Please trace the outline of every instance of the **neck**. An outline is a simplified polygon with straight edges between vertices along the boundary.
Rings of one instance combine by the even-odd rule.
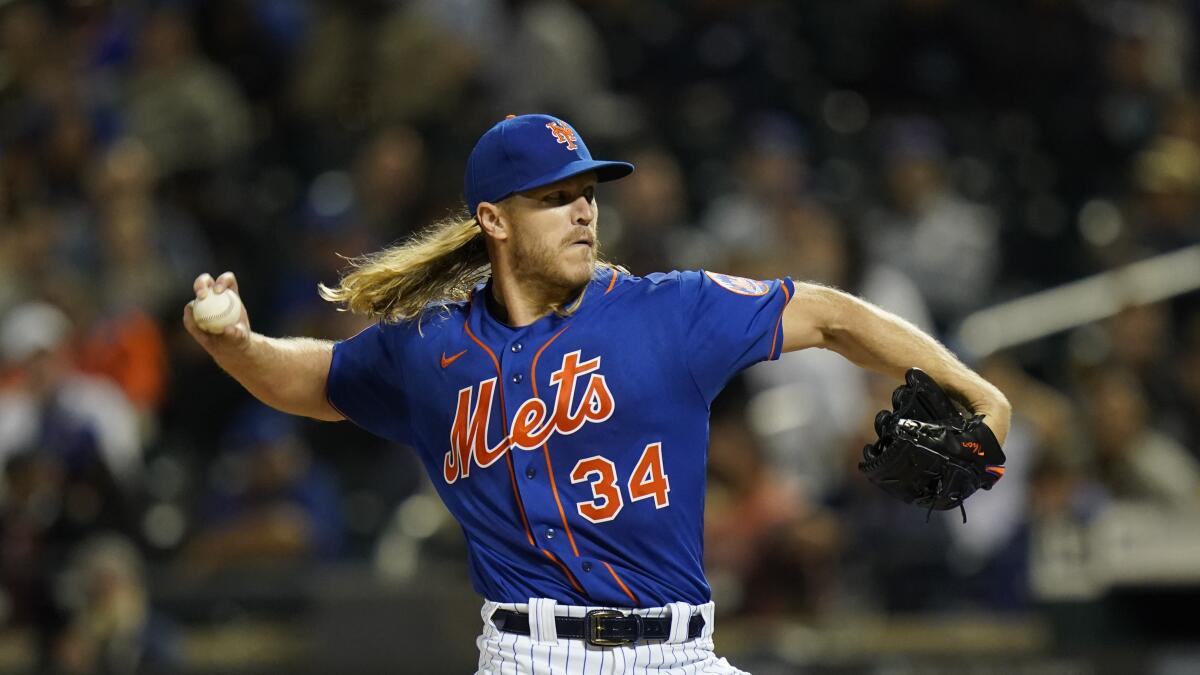
[[[582,289],[553,286],[534,280],[523,280],[512,274],[498,273],[494,270],[488,299],[499,318],[508,325],[514,327],[527,326],[548,315],[556,309],[570,304]]]

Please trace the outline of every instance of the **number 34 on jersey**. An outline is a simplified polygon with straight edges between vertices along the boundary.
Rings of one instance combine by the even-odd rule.
[[[617,468],[610,460],[598,455],[580,460],[569,475],[573,484],[591,480],[593,501],[577,503],[577,510],[582,517],[594,523],[606,522],[615,518],[625,505],[618,484]],[[669,480],[663,471],[660,441],[646,446],[626,484],[631,501],[653,498],[656,509],[660,509],[669,505],[668,495],[670,491]]]
[[[563,356],[561,367],[551,375],[550,382],[557,390],[552,411],[541,398],[528,398],[518,409],[508,434],[495,447],[489,447],[487,440],[498,379],[492,378],[479,383],[477,396],[472,402],[475,386],[459,389],[455,416],[451,427],[450,450],[444,455],[443,476],[448,485],[469,477],[472,463],[483,469],[491,466],[513,447],[529,450],[542,446],[552,434],[568,435],[578,431],[585,423],[607,421],[615,410],[615,402],[603,376],[599,372],[601,356],[581,362],[581,351],[574,351]],[[651,498],[657,509],[669,506],[669,480],[663,469],[661,441],[646,445],[631,474],[622,480],[613,461],[599,455],[579,459],[569,474],[572,483],[590,482],[593,500],[576,503],[577,512],[592,523],[612,521],[625,506],[624,493],[632,502]],[[577,406],[573,406],[576,388],[582,384],[583,393]]]

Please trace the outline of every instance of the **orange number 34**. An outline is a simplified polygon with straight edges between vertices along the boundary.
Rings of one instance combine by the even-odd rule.
[[[622,495],[617,485],[616,467],[611,461],[601,456],[592,456],[578,461],[570,473],[571,483],[591,481],[593,500],[576,503],[577,510],[582,517],[594,523],[606,522],[615,518],[624,506]],[[669,506],[669,480],[663,470],[660,441],[646,446],[629,479],[627,487],[631,502],[653,497],[656,510]]]

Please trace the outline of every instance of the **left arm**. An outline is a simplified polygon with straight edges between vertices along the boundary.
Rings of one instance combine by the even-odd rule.
[[[930,375],[951,395],[969,407],[971,411],[985,416],[985,421],[1000,443],[1004,442],[1010,427],[1011,405],[997,388],[964,365],[946,347],[905,320],[844,292],[815,284],[796,283],[796,293],[783,312],[784,352],[816,347],[836,352],[861,367],[901,380],[909,368],[918,367]]]

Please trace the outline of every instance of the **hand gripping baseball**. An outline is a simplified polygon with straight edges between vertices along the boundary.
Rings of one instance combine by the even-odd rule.
[[[249,340],[250,330],[248,315],[240,300],[237,281],[232,272],[224,272],[215,281],[207,272],[198,276],[193,285],[196,298],[185,306],[183,321],[188,332],[210,353],[231,347],[241,347]]]
[[[963,502],[980,488],[990,489],[1004,473],[1005,456],[997,440],[981,415],[967,416],[932,378],[914,367],[906,373],[905,384],[896,389],[892,398],[893,411],[883,410],[876,415],[875,428],[879,438],[874,444],[865,446],[859,468],[871,482],[898,499],[932,510],[962,509],[964,522],[966,518]]]

